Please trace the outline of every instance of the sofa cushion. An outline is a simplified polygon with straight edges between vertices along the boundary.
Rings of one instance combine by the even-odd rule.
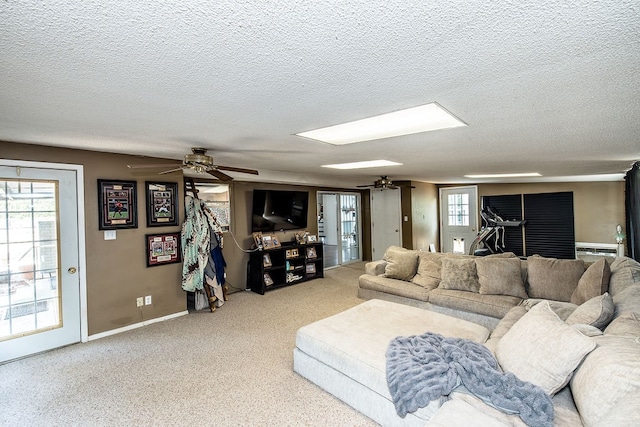
[[[388,249],[385,253],[385,259],[386,263],[384,275],[389,278],[407,281],[410,281],[414,276],[416,274],[418,262],[418,254],[416,251],[402,250],[396,250]]]
[[[614,299],[617,294],[635,282],[640,282],[640,263],[628,257],[618,257],[611,263],[611,273],[609,283],[609,292]]]
[[[524,381],[530,382],[541,387],[550,395],[554,394],[568,383],[575,369],[589,352],[596,348],[593,339],[585,336],[561,320],[551,309],[547,301],[542,301],[526,313],[502,338],[498,343],[496,349],[497,359],[504,370],[511,372]]]
[[[413,299],[421,301],[428,301],[429,295],[429,290],[408,281],[403,281],[382,276],[374,276],[365,274],[360,276],[358,286],[363,289],[368,289],[385,293]]]
[[[513,307],[518,305],[522,301],[520,298],[506,295],[484,295],[474,292],[436,288],[430,291],[428,301],[433,304],[438,306],[480,314],[497,318],[502,318]]]
[[[521,272],[521,264],[519,258],[479,258],[475,260],[479,284],[480,283],[479,294],[504,295],[509,295],[519,297],[525,299],[527,296]]]
[[[440,284],[441,278],[441,272],[442,260],[445,256],[445,254],[439,253],[419,252],[419,260],[416,274],[411,281],[416,284],[430,290],[436,288]]]
[[[580,279],[577,286],[572,295],[570,301],[575,304],[580,305],[594,297],[604,294],[608,290],[609,284],[609,279],[611,271],[609,265],[605,259],[601,259],[589,266]]]
[[[597,344],[597,348],[587,356],[571,380],[571,390],[577,407],[585,425],[594,426],[635,426],[640,425],[640,362],[640,343],[635,338],[605,335],[593,338]]]
[[[441,281],[439,285],[440,289],[468,291],[473,292],[478,292],[480,287],[477,275],[475,258],[469,258],[446,256],[442,261]]]
[[[558,317],[564,321],[579,307],[575,304],[567,302],[555,301],[548,301],[551,308],[558,316]],[[548,300],[530,298],[525,300],[524,300],[522,304],[528,311],[540,302]]]
[[[613,296],[613,300],[615,307],[615,317],[627,311],[640,313],[640,282],[639,282],[627,287]]]
[[[570,302],[573,293],[577,286],[579,281],[585,270],[583,260],[573,260],[549,258],[537,256],[532,256],[527,259],[528,287],[527,292],[530,298],[539,298],[551,300]]]
[[[385,271],[386,261],[382,260],[377,260],[375,261],[367,262],[365,265],[365,272],[366,274],[375,275],[380,275],[384,274]]]
[[[602,330],[606,327],[613,318],[615,308],[613,301],[608,293],[604,293],[603,295],[597,296],[580,305],[566,320],[566,323],[570,325],[577,324],[587,324],[598,328]]]
[[[607,327],[604,332],[609,335],[616,335],[634,337],[640,337],[640,314],[628,311],[628,312],[623,313],[612,321]]]

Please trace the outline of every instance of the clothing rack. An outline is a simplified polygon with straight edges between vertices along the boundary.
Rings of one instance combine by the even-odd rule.
[[[217,298],[213,293],[213,291],[209,285],[205,282],[203,285],[203,289],[205,292],[211,313],[215,311]],[[184,188],[185,194],[191,193],[195,199],[199,199],[198,195],[198,191],[195,185],[193,178],[189,177],[184,177]],[[225,301],[226,299],[226,291],[225,293]],[[225,288],[223,285],[223,291]]]

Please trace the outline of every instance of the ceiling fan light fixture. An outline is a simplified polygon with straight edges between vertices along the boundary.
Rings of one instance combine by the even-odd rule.
[[[467,126],[466,124],[438,104],[434,102],[420,106],[401,110],[341,124],[304,132],[295,135],[335,145],[341,145],[419,133],[437,130]]]

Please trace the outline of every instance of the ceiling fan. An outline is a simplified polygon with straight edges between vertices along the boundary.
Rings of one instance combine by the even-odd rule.
[[[187,169],[192,170],[198,173],[208,173],[223,181],[230,181],[234,178],[220,171],[227,171],[257,175],[259,174],[257,170],[234,167],[230,166],[216,165],[213,162],[213,157],[206,154],[207,148],[202,148],[194,147],[191,154],[186,154],[181,165],[175,164],[149,164],[127,165],[131,169],[148,168],[173,168],[159,173],[164,174]]]
[[[372,187],[378,189],[398,189],[402,187],[411,188],[416,188],[413,186],[401,184],[396,185],[386,176],[381,176],[381,178],[375,181],[374,184],[366,185],[362,185],[356,186],[361,188],[368,187]]]

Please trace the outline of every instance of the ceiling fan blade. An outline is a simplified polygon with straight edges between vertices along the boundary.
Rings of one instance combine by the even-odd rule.
[[[183,167],[180,167],[176,168],[168,170],[161,172],[158,173],[160,174],[166,174],[178,171],[183,169]]]
[[[132,169],[151,168],[163,168],[176,167],[180,165],[179,163],[174,163],[170,164],[139,164],[127,165],[127,167]]]
[[[207,171],[207,172],[217,178],[223,181],[232,181],[233,179],[232,177],[223,173],[218,170],[214,169],[210,170]]]
[[[374,187],[375,187],[375,185],[359,185],[355,187],[361,188]]]
[[[244,173],[256,175],[260,175],[259,174],[257,170],[241,168],[228,166],[217,166],[215,167],[219,170],[224,170],[234,172]]]

